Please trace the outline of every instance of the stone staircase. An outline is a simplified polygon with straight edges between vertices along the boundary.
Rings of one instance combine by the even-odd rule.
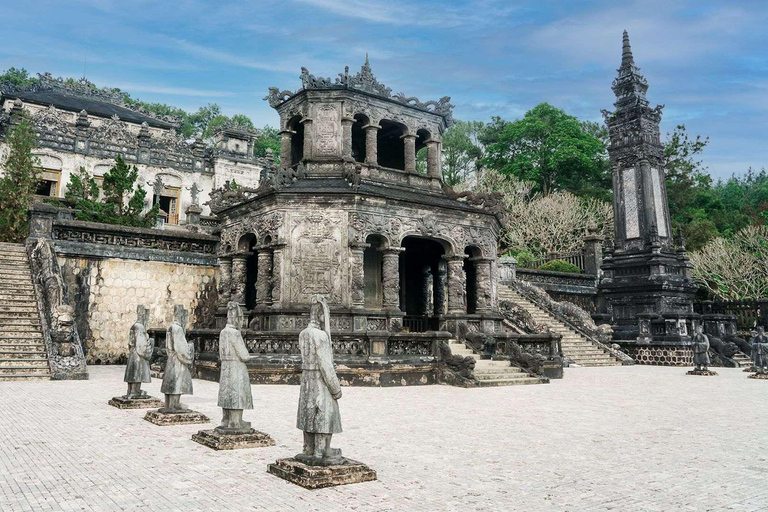
[[[475,379],[480,387],[522,385],[546,383],[546,379],[526,373],[521,369],[510,365],[509,361],[495,361],[487,359],[482,359],[463,343],[451,339],[449,346],[453,355],[459,355],[463,357],[469,356],[474,358],[476,362],[474,372]]]
[[[22,244],[0,243],[0,381],[21,380],[49,380],[51,375],[30,268],[26,250]]]
[[[740,368],[750,368],[753,364],[751,358],[742,352],[738,352],[733,355],[732,359],[738,364]]]
[[[621,366],[621,360],[605,351],[592,341],[532,302],[525,298],[510,286],[499,284],[498,289],[499,302],[505,300],[517,304],[531,314],[536,324],[548,326],[551,331],[562,336],[561,345],[563,355],[578,365],[587,367],[606,366]]]

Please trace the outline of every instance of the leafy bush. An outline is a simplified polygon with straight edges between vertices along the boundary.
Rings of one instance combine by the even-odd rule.
[[[580,271],[579,267],[571,263],[561,260],[552,260],[547,262],[539,267],[540,270],[561,272],[572,273],[579,273]]]

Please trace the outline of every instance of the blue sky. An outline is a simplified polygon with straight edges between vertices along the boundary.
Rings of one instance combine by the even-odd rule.
[[[703,160],[716,178],[768,165],[768,1],[648,0],[626,1],[593,0],[567,1],[266,0],[233,2],[94,0],[77,2],[4,0],[0,70],[13,66],[65,76],[86,76],[99,85],[117,86],[144,100],[165,102],[191,110],[209,102],[219,103],[226,114],[245,113],[258,125],[277,125],[277,116],[262,99],[271,85],[284,89],[298,89],[301,65],[315,75],[335,77],[347,65],[356,73],[368,52],[375,75],[395,91],[424,100],[451,95],[457,118],[487,120],[494,114],[513,120],[544,100],[580,118],[601,121],[600,108],[611,108],[614,100],[610,86],[620,62],[622,29],[629,30],[636,62],[650,83],[650,102],[666,104],[662,132],[670,131],[676,124],[685,123],[690,132],[712,138]]]

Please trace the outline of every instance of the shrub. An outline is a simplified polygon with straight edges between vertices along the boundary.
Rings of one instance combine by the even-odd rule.
[[[572,273],[579,273],[580,271],[579,267],[571,263],[561,260],[552,260],[547,262],[539,267],[540,270],[561,272]]]

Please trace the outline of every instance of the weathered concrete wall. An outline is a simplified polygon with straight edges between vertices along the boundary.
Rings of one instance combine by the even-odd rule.
[[[211,322],[216,302],[215,267],[164,262],[130,260],[114,258],[102,259],[66,256],[59,256],[61,271],[71,303],[75,305],[78,330],[83,341],[88,364],[123,363],[127,354],[128,332],[131,326],[136,320],[136,308],[140,303],[150,309],[150,327],[164,327],[171,324],[174,304],[182,304],[190,310],[190,325],[202,327]]]

